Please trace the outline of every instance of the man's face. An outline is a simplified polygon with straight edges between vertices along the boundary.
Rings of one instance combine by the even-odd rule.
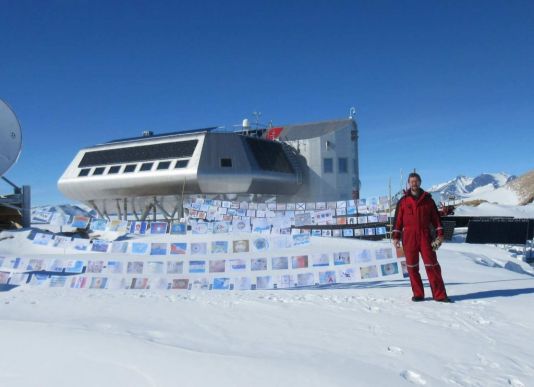
[[[411,191],[416,192],[420,189],[420,180],[415,177],[410,177],[408,182]]]

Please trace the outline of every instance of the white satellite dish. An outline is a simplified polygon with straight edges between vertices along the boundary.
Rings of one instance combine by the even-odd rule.
[[[21,152],[22,138],[21,128],[18,119],[13,111],[5,102],[0,99],[0,176],[4,175],[17,160]]]

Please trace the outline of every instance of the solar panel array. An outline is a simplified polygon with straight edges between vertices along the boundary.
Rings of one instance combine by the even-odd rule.
[[[93,151],[86,152],[78,166],[79,168],[105,165],[138,162],[167,159],[191,157],[199,140],[190,140],[138,146],[112,149]]]

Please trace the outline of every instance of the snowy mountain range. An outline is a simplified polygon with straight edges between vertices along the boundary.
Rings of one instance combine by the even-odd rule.
[[[438,194],[442,196],[442,199],[446,199],[449,197],[454,197],[457,199],[461,199],[477,197],[505,186],[510,182],[517,178],[516,176],[500,172],[502,173],[484,173],[475,177],[458,176],[455,178],[446,182],[435,185],[429,188],[428,191],[434,194]]]
[[[530,203],[534,200],[534,169],[518,177],[504,173],[485,173],[473,178],[464,176],[459,176],[451,180],[444,183],[434,185],[428,189],[435,199],[444,202],[452,200],[475,201],[485,201],[505,205],[524,205]]]

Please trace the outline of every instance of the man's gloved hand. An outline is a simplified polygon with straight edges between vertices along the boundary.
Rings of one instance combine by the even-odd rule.
[[[437,251],[440,247],[442,245],[443,239],[441,237],[437,237],[431,244],[432,248],[433,251]]]

